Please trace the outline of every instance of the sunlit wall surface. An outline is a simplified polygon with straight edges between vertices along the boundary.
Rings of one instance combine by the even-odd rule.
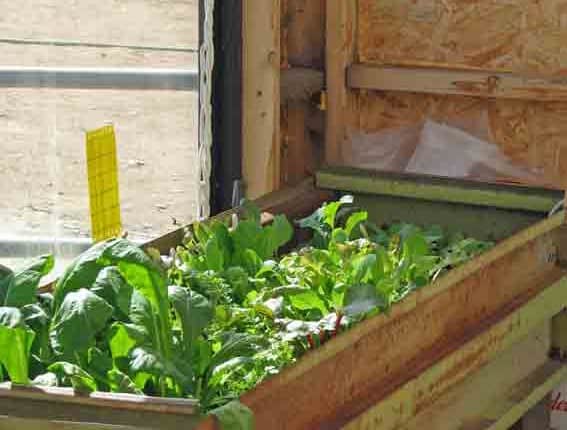
[[[158,236],[174,228],[174,224],[192,221],[197,211],[197,169],[198,95],[197,91],[127,90],[118,88],[105,90],[44,88],[39,82],[30,88],[0,88],[0,259],[4,262],[21,257],[21,246],[11,255],[6,255],[6,244],[16,241],[29,241],[28,255],[35,254],[33,242],[52,239],[62,242],[90,238],[90,225],[85,154],[85,131],[111,123],[115,126],[118,148],[120,189],[123,225],[131,238],[142,240]],[[70,67],[101,68],[197,69],[198,0],[28,0],[14,1],[0,0],[0,66],[65,68]]]

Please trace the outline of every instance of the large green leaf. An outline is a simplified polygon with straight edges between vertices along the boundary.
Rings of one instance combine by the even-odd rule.
[[[205,258],[206,264],[208,269],[218,272],[222,271],[225,265],[225,256],[220,242],[216,236],[211,236],[208,240],[205,245]]]
[[[136,346],[143,343],[146,339],[147,334],[145,330],[141,331],[139,326],[131,324],[115,323],[111,328],[109,339],[109,346],[113,359],[127,358],[131,350]]]
[[[303,311],[314,309],[316,309],[320,311],[323,316],[329,311],[324,301],[317,293],[312,290],[308,290],[297,294],[291,294],[287,297],[293,307],[298,310]]]
[[[114,314],[115,318],[122,320],[129,314],[131,298],[133,291],[133,287],[125,281],[117,267],[113,266],[109,266],[101,270],[98,275],[93,286],[92,285],[91,291],[104,299],[115,308]]]
[[[263,231],[261,226],[253,220],[246,220],[238,223],[237,227],[234,230],[231,235],[233,242],[236,261],[234,263],[237,265],[242,265],[240,259],[242,254],[247,250],[251,250],[259,255],[262,251],[262,247]]]
[[[153,329],[148,333],[152,338],[153,345],[157,348],[164,357],[170,358],[172,340],[171,335],[169,308],[169,303],[167,297],[167,291],[165,279],[162,273],[151,266],[137,264],[124,261],[119,261],[118,266],[121,273],[128,283],[132,285],[135,289],[142,296],[148,300],[152,308],[151,313],[144,309],[144,314],[139,316],[145,321],[144,325],[148,330],[148,312],[151,317]],[[135,300],[139,302],[141,297],[132,294],[132,304],[133,306]],[[132,315],[132,306],[130,312]]]
[[[352,238],[352,234],[355,228],[361,223],[367,220],[368,218],[368,213],[364,211],[359,211],[361,212],[356,212],[350,215],[346,223],[345,230],[350,239],[351,236]]]
[[[30,304],[22,307],[21,310],[25,323],[34,331],[36,335],[32,347],[32,354],[35,354],[42,362],[46,362],[50,360],[52,355],[49,338],[49,333],[50,317],[45,309],[37,303],[35,304]]]
[[[25,325],[22,313],[17,308],[0,307],[0,362],[5,368],[12,382],[20,384],[29,384],[29,368],[30,352],[35,335],[35,333]]]
[[[344,307],[343,312],[350,317],[355,317],[369,312],[379,307],[386,306],[386,300],[380,293],[376,286],[374,285],[362,283],[350,286],[347,290],[344,299]]]
[[[54,300],[54,308],[58,309],[66,295],[71,292],[76,291],[82,288],[90,288],[95,281],[100,271],[104,266],[99,260],[102,256],[103,252],[109,245],[113,241],[98,243],[82,254],[70,265],[69,265],[64,273],[59,279],[55,287]]]
[[[233,401],[211,411],[212,415],[216,416],[220,424],[221,430],[254,430],[254,416],[252,411],[247,407],[238,401]]]
[[[208,371],[212,373],[216,367],[234,358],[241,357],[251,357],[265,341],[259,336],[242,333],[228,333],[222,347],[212,356]]]
[[[78,291],[67,294],[55,315],[51,326],[50,335],[52,345],[56,353],[71,356],[76,352],[86,351],[94,342],[95,336],[105,327],[113,312],[113,308],[103,299],[86,289],[81,289]]]
[[[274,219],[272,223],[264,228],[264,241],[262,253],[260,256],[264,260],[273,257],[277,250],[291,240],[293,236],[293,228],[285,216],[281,215],[277,215]]]
[[[131,379],[130,377],[117,369],[114,368],[108,372],[107,376],[111,391],[117,393],[144,394],[136,385]]]
[[[156,332],[155,320],[151,305],[148,299],[139,291],[134,291],[132,295],[129,316],[132,323],[137,327],[138,331],[142,331],[148,339],[155,339],[158,335]]]
[[[167,376],[171,377],[181,386],[187,391],[191,391],[193,382],[192,378],[193,376],[189,365],[185,365],[181,367],[182,363],[178,363],[168,359],[162,355],[159,351],[146,347],[137,347],[131,351],[130,369],[133,373],[146,373],[160,377]]]
[[[53,256],[47,255],[38,258],[14,274],[13,281],[9,285],[5,295],[4,306],[20,307],[28,304],[35,303],[36,299],[37,291],[41,278],[45,275],[50,272],[54,264]]]
[[[4,304],[6,296],[8,289],[13,282],[14,274],[12,270],[0,264],[0,305]]]
[[[197,293],[182,287],[176,286],[168,286],[169,299],[181,322],[186,352],[191,351],[191,345],[194,340],[201,335],[204,329],[212,321],[214,314],[214,309],[212,304],[203,296]]]
[[[48,367],[48,370],[56,375],[63,385],[71,384],[74,389],[83,392],[91,392],[97,390],[97,385],[95,379],[88,373],[75,364],[64,362],[55,362]]]

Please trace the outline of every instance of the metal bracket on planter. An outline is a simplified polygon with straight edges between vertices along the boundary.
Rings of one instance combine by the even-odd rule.
[[[550,355],[552,359],[563,362],[567,362],[567,309],[565,309],[552,319],[552,345]],[[567,269],[567,212],[566,210],[564,222],[559,228],[557,233],[556,240],[557,264],[563,269]],[[563,209],[565,210],[567,200],[567,192],[562,202]],[[561,204],[556,205],[557,211],[561,206]]]

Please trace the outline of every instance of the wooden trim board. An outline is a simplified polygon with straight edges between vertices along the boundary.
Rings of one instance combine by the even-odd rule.
[[[186,399],[155,398],[144,396],[110,393],[92,393],[88,395],[80,394],[69,388],[25,387],[0,384],[0,414],[11,418],[55,422],[61,421],[71,423],[101,423],[102,429],[106,425],[132,426],[139,428],[173,430],[181,427],[191,429],[198,425],[202,417],[199,415],[196,402]]]
[[[545,101],[567,101],[567,80],[564,76],[536,77],[524,76],[512,73],[475,70],[397,66],[377,66],[361,64],[356,64],[349,67],[347,77],[349,88],[369,90],[413,92],[420,93],[460,95],[487,98],[494,98]]]

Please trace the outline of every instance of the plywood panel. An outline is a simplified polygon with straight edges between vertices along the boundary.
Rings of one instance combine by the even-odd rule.
[[[435,64],[455,65],[530,73],[534,72],[547,74],[564,72],[567,65],[567,49],[562,42],[567,35],[567,0],[548,0],[544,1],[524,0],[360,0],[358,15],[360,24],[358,42],[359,58],[360,62],[379,63],[412,63],[421,62]]]
[[[564,157],[567,150],[567,103],[559,102],[530,102],[518,100],[491,100],[460,96],[448,96],[390,92],[368,92],[362,91],[357,94],[359,118],[358,127],[349,129],[351,134],[356,132],[375,133],[386,129],[397,128],[418,124],[426,119],[442,122],[452,122],[479,138],[491,141],[499,145],[503,152],[519,164],[534,168],[542,168],[548,185],[563,188],[565,185],[559,174],[561,167],[559,161]],[[482,117],[486,115],[487,121]]]

